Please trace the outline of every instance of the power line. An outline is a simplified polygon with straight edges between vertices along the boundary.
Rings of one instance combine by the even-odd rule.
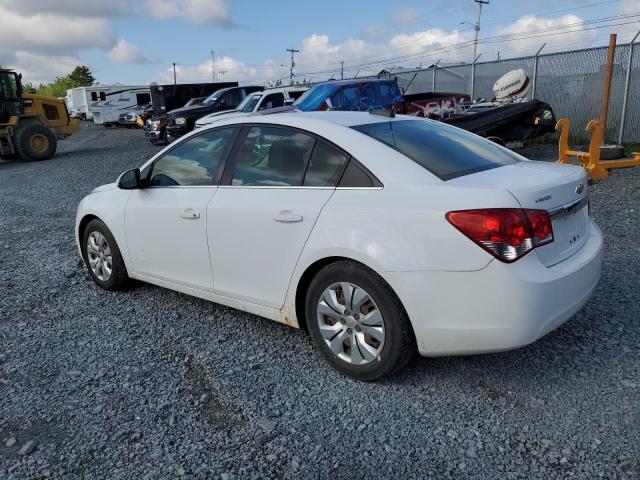
[[[597,23],[614,19],[621,20],[640,16],[640,12],[630,14],[604,18],[605,19],[595,19],[588,22],[582,22],[539,30],[534,30],[512,34],[489,37],[479,40],[479,44],[492,44],[547,36],[560,35],[623,25],[638,23],[638,20],[628,22],[610,23],[602,25],[588,26]],[[471,46],[472,42],[467,41],[453,45],[437,49],[424,51],[411,55],[377,60],[373,60],[369,62],[357,64],[344,70],[353,70],[419,59],[434,55],[451,52]],[[314,74],[328,73],[328,71],[320,71],[316,72],[306,72],[305,75]],[[584,28],[574,28],[582,25]]]

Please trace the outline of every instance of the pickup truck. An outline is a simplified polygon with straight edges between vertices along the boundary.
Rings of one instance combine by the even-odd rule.
[[[435,116],[440,110],[454,108],[460,103],[471,100],[468,95],[451,93],[426,93],[403,96],[395,80],[372,78],[361,78],[326,82],[316,85],[303,94],[292,106],[266,110],[259,114],[268,114],[294,110],[307,111],[337,110],[352,111],[365,111],[373,109],[395,109],[396,113],[427,117]]]
[[[153,116],[153,110],[147,115],[139,115],[136,120],[137,125],[143,128],[147,138],[152,144],[157,145],[166,143],[166,128],[169,122],[169,118],[167,114]],[[188,107],[202,104],[206,97],[190,98],[184,105],[183,107]]]
[[[195,129],[202,128],[219,121],[230,118],[242,116],[246,116],[252,113],[274,108],[291,105],[309,88],[303,87],[281,87],[269,89],[264,91],[252,93],[246,96],[243,102],[234,110],[219,112],[215,112],[205,116],[196,121],[195,125]]]
[[[244,99],[247,95],[256,91],[261,91],[264,87],[256,86],[245,86],[241,87],[233,87],[221,89],[213,93],[208,97],[199,105],[179,108],[168,112],[168,123],[166,129],[167,142],[171,143],[185,134],[194,129],[196,120],[206,115],[211,113],[235,109]]]

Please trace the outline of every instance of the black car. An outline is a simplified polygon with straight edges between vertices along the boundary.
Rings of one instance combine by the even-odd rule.
[[[169,122],[166,128],[168,142],[172,142],[186,133],[194,129],[195,122],[200,118],[211,113],[235,109],[243,100],[250,93],[263,90],[262,86],[245,86],[241,87],[233,87],[220,89],[209,96],[199,105],[184,107],[168,112]]]

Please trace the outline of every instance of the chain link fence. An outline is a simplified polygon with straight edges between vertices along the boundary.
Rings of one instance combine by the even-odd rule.
[[[591,119],[598,118],[607,58],[607,46],[587,49],[476,63],[473,82],[474,98],[493,99],[493,85],[503,74],[521,67],[535,84],[535,98],[550,104],[558,118],[569,118],[571,122],[571,136],[574,141],[583,142],[590,138],[584,129]],[[616,47],[606,135],[607,141],[640,142],[640,44],[623,44]],[[389,76],[397,79],[399,86],[405,88],[407,94],[434,92],[471,93],[473,68],[471,64],[432,66],[422,69],[392,72]],[[631,66],[625,118],[623,122],[623,110],[627,72]],[[630,65],[629,58],[632,53],[633,57]]]

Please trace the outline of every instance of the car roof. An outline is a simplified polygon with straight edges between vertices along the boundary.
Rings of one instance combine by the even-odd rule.
[[[259,118],[270,119],[269,123],[279,123],[279,119],[287,121],[306,118],[319,121],[336,124],[348,127],[359,125],[378,123],[403,120],[424,120],[426,119],[405,115],[397,115],[393,117],[365,112],[339,111],[320,111],[306,112],[297,111],[293,112],[286,112],[275,115],[255,116],[246,117],[245,122],[251,122]]]
[[[375,77],[364,77],[358,78],[335,80],[332,80],[320,83],[313,86],[330,84],[328,85],[352,85],[366,83],[373,83],[392,82],[395,80],[389,79],[382,79]]]

